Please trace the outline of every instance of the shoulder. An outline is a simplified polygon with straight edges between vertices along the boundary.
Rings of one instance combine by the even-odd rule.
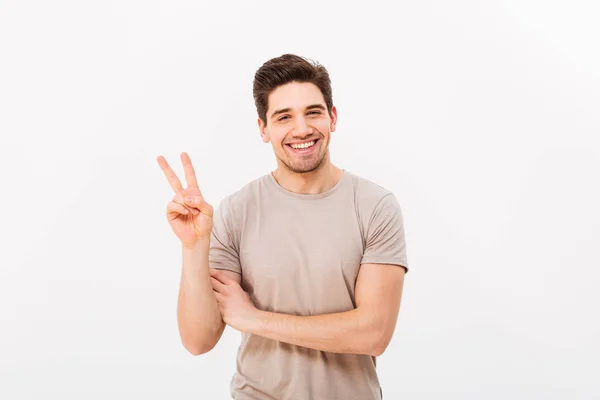
[[[398,201],[395,195],[391,190],[368,178],[350,173],[350,179],[352,182],[355,212],[358,219],[361,231],[365,239],[371,231],[387,224],[392,221],[402,223],[402,210]]]
[[[253,208],[256,204],[261,192],[264,191],[266,180],[269,177],[265,174],[245,184],[241,187],[233,192],[225,196],[220,202],[218,206],[221,212],[229,214],[235,217],[239,217],[246,212],[249,208]]]
[[[350,172],[346,172],[349,176],[352,183],[354,197],[355,199],[355,203],[358,209],[364,211],[372,211],[383,201],[395,201],[395,196],[391,190],[370,179]]]

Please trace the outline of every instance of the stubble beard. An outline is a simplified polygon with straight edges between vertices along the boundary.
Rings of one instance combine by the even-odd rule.
[[[327,147],[325,147],[325,151],[322,151],[319,155],[318,153],[314,159],[299,162],[295,162],[289,159],[287,160],[280,158],[279,159],[287,168],[291,172],[300,174],[304,174],[312,172],[318,169],[322,164],[327,154]]]

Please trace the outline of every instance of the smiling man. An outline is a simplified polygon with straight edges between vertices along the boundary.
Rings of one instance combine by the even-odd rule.
[[[266,62],[256,71],[253,90],[261,139],[272,146],[277,162],[277,168],[246,185],[224,199],[215,211],[202,197],[188,154],[181,153],[188,187],[184,188],[163,157],[157,159],[176,194],[167,207],[167,218],[183,245],[183,265],[178,307],[178,324],[183,344],[193,355],[211,351],[221,337],[226,324],[243,333],[237,354],[236,371],[231,381],[230,392],[234,399],[382,399],[382,392],[376,370],[376,357],[382,354],[392,338],[399,312],[405,274],[408,270],[403,220],[399,203],[392,192],[368,180],[336,166],[330,161],[329,144],[337,122],[337,110],[333,104],[330,77],[323,66],[298,56],[287,54]]]

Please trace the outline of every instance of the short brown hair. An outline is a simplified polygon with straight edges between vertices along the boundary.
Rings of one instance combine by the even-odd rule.
[[[253,83],[253,95],[258,115],[262,120],[266,127],[267,123],[266,113],[268,108],[268,98],[271,92],[280,86],[292,82],[298,82],[303,83],[307,82],[315,84],[320,90],[323,95],[328,111],[330,114],[333,106],[331,82],[328,72],[325,67],[318,63],[303,57],[292,54],[284,54],[282,56],[268,60],[256,71]]]

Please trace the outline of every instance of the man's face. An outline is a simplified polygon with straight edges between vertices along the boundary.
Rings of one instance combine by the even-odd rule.
[[[318,87],[311,83],[304,83],[292,82],[275,89],[269,96],[266,116],[267,120],[266,128],[263,122],[259,117],[258,122],[262,139],[266,143],[270,141],[280,166],[282,164],[290,170],[297,173],[304,173],[316,170],[329,155],[328,150],[330,139],[330,133],[335,131],[337,119],[337,111],[333,106],[330,117],[322,94]]]

